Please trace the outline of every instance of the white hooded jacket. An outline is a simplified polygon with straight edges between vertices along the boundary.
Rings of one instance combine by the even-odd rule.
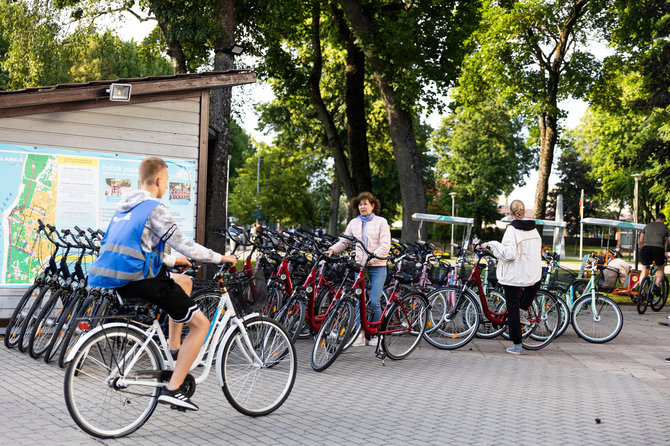
[[[541,258],[542,240],[540,235],[535,227],[535,222],[531,220],[514,220],[507,228],[501,242],[491,241],[488,245],[498,260],[497,269],[497,280],[503,285],[522,287],[531,286],[541,280],[542,272],[542,262]]]

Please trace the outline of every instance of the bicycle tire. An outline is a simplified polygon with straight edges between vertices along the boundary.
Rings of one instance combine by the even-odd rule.
[[[345,299],[340,299],[331,310],[328,314],[315,338],[311,356],[311,365],[314,370],[318,372],[326,370],[334,361],[341,352],[350,334],[355,317],[353,304]]]
[[[596,343],[605,343],[615,338],[620,332],[623,326],[623,314],[617,304],[609,298],[599,293],[595,293],[595,304],[597,315],[593,315],[591,295],[586,295],[577,300],[573,306],[571,321],[576,333],[582,338],[589,342]]]
[[[654,296],[650,303],[650,305],[653,311],[658,312],[664,307],[668,297],[668,278],[664,277],[662,281],[658,291],[652,295]]]
[[[538,350],[543,348],[550,344],[555,338],[557,333],[561,326],[561,314],[562,308],[557,297],[548,291],[539,289],[527,312],[529,321],[532,325],[524,330],[526,332],[522,339],[522,347],[529,350]]]
[[[224,346],[221,363],[222,390],[226,398],[236,410],[246,415],[254,417],[266,415],[278,409],[288,397],[294,385],[297,369],[297,364],[295,348],[286,330],[274,320],[259,315],[244,321],[244,327],[254,348],[255,355],[260,359],[261,364],[250,363],[251,355],[240,332],[240,328],[236,327]]]
[[[63,312],[63,316],[59,321],[55,329],[56,333],[47,347],[43,357],[45,363],[50,363],[59,351],[67,334],[69,327],[73,323],[81,305],[87,296],[88,292],[87,288],[80,288],[75,291],[73,297]]]
[[[636,307],[638,314],[643,314],[645,313],[651,299],[653,283],[651,276],[645,276],[640,285],[636,302]]]
[[[45,302],[37,318],[37,322],[30,333],[28,344],[28,352],[30,356],[36,359],[42,356],[45,352],[54,334],[64,308],[71,295],[70,291],[65,288],[60,288],[50,296],[49,301]]]
[[[268,301],[258,312],[264,316],[269,317],[274,319],[278,312],[282,307],[282,294],[280,290],[276,287],[268,287]]]
[[[297,294],[290,298],[284,306],[280,310],[275,320],[286,329],[292,341],[295,342],[298,338],[302,330],[303,325],[305,321],[305,307],[304,300]]]
[[[561,306],[561,326],[556,334],[556,338],[560,337],[567,329],[570,324],[571,320],[571,313],[570,308],[566,302],[560,297],[558,297],[558,302]]]
[[[24,312],[32,306],[31,298],[34,300],[40,292],[40,285],[36,282],[31,285],[24,293],[20,299],[11,316],[5,331],[4,342],[5,346],[9,349],[14,348],[17,344],[19,339],[20,331],[25,320],[25,316]]]
[[[418,292],[410,292],[400,297],[392,303],[381,325],[381,345],[387,356],[394,360],[399,360],[408,356],[417,346],[422,338],[427,326],[428,310],[429,304],[426,296]]]
[[[49,300],[50,296],[56,291],[56,288],[52,286],[54,284],[48,284],[41,288],[39,295],[36,298],[26,316],[20,331],[17,347],[22,352],[26,352],[29,347],[30,334],[37,323],[36,319],[39,312],[42,307],[42,303]]]
[[[78,339],[93,329],[99,321],[95,319],[88,321],[82,321],[81,319],[95,315],[97,297],[93,295],[89,294],[79,308],[63,339],[61,348],[58,359],[58,364],[60,368],[65,368],[67,364],[66,360],[69,353],[76,343]]]
[[[432,345],[440,349],[450,350],[460,348],[472,340],[476,333],[480,322],[480,315],[478,303],[470,290],[463,291],[460,287],[452,286],[436,289],[426,297],[431,307],[428,316],[424,338]]]
[[[132,370],[120,370],[119,364],[123,364],[123,358],[146,341],[146,335],[141,331],[132,327],[110,327],[92,335],[77,351],[68,365],[64,379],[64,396],[68,412],[77,425],[87,433],[98,438],[116,438],[126,436],[140,428],[151,416],[158,402],[160,373],[164,367],[163,358],[153,342],[133,359],[137,359]],[[133,378],[154,381],[156,386],[121,387],[116,384],[122,372]]]
[[[475,336],[484,339],[492,339],[500,335],[505,329],[505,325],[501,324],[496,324],[488,320],[479,303],[477,306],[480,312],[480,322]],[[501,313],[505,312],[506,304],[505,298],[503,293],[494,289],[489,289],[486,299],[489,309],[496,313]]]

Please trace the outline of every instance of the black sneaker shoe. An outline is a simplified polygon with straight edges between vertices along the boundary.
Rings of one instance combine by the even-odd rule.
[[[663,360],[667,363],[670,363],[670,358],[665,358],[665,360]]]
[[[187,397],[181,393],[179,389],[175,390],[170,390],[165,387],[161,390],[158,400],[159,403],[169,405],[173,408],[187,410],[191,410],[196,411],[200,408],[195,404]]]

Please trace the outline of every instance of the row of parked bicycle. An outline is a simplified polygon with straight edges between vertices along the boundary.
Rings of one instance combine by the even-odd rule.
[[[319,237],[305,230],[279,233],[266,228],[253,234],[233,226],[228,232],[237,252],[241,246],[250,248],[241,270],[262,272],[266,286],[261,294],[240,292],[240,311],[247,313],[257,311],[283,324],[292,339],[314,337],[311,365],[316,371],[324,370],[365,331],[368,338],[377,337],[376,357],[398,359],[408,356],[421,339],[440,349],[454,349],[462,347],[475,337],[488,338],[507,336],[505,297],[495,277],[495,260],[488,251],[477,248],[469,251],[459,247],[458,257],[450,264],[427,242],[407,244],[394,240],[388,262],[390,271],[382,298],[382,317],[375,321],[366,298],[365,265],[356,264],[350,255],[328,256],[324,253],[336,238],[328,235]],[[122,301],[113,291],[86,287],[85,258],[96,255],[103,232],[90,229],[59,230],[41,222],[38,229],[54,246],[46,266],[20,300],[9,322],[4,342],[8,348],[16,347],[36,358],[43,357],[46,363],[57,358],[59,366],[64,367],[67,355],[77,340],[102,321],[122,312]],[[542,349],[571,325],[580,337],[590,342],[606,342],[616,337],[623,325],[623,316],[617,304],[598,290],[604,286],[600,256],[592,255],[579,274],[559,266],[558,255],[547,253],[543,285],[527,315],[530,325],[523,327],[523,346],[528,349]],[[194,298],[211,320],[220,298],[219,284],[196,281]],[[660,297],[651,302],[655,310],[666,300]],[[365,249],[360,241],[349,237],[352,246],[357,243]],[[368,262],[376,256],[368,252]],[[75,256],[72,266],[67,261]]]
[[[344,349],[350,346],[362,330],[370,337],[377,335],[377,357],[397,359],[407,356],[423,337],[431,345],[443,349],[454,349],[464,346],[475,337],[490,338],[507,335],[506,305],[504,295],[495,278],[495,260],[488,251],[475,247],[471,252],[459,247],[459,254],[453,263],[446,262],[429,243],[404,244],[394,240],[389,260],[390,272],[382,299],[383,314],[379,320],[373,322],[366,299],[364,265],[357,265],[349,256],[329,257],[323,253],[336,240],[331,237],[317,237],[307,231],[299,231],[291,234],[277,233],[267,229],[252,236],[234,227],[232,237],[237,246],[251,246],[251,252],[269,266],[269,302],[260,310],[279,321],[293,338],[315,336],[311,359],[312,367],[318,371],[326,369]],[[623,327],[623,316],[617,304],[597,289],[600,268],[597,257],[591,255],[586,274],[579,275],[558,266],[558,256],[548,253],[545,258],[547,265],[541,290],[526,315],[531,324],[523,328],[523,346],[528,349],[540,349],[562,334],[571,323],[578,335],[589,342],[603,343],[615,338]],[[352,244],[358,244],[365,250],[360,240],[349,238]],[[368,252],[367,262],[376,256]],[[253,268],[248,258],[246,268]]]

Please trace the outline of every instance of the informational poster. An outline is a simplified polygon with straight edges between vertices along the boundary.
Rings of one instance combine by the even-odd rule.
[[[0,235],[0,286],[13,285],[23,285],[30,283],[52,251],[52,244],[37,235],[38,219],[55,226],[59,229],[77,227],[105,230],[120,201],[138,188],[138,167],[144,157],[121,156],[105,153],[8,145],[0,144],[0,214],[1,218]],[[187,236],[194,237],[195,210],[196,161],[164,159],[168,165],[168,188],[161,201],[169,209],[177,224]]]

